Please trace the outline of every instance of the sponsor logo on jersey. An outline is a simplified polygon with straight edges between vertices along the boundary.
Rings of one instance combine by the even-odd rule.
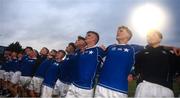
[[[144,54],[149,54],[149,52],[145,52]]]
[[[162,51],[163,54],[167,54],[167,52],[166,51]]]

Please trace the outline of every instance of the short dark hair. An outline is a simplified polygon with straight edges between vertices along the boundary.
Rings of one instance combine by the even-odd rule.
[[[88,31],[87,34],[90,33],[95,34],[97,38],[96,44],[97,44],[100,38],[99,39],[99,34],[97,32],[93,31]]]
[[[54,49],[50,50],[56,53],[58,52]]]
[[[8,46],[9,50],[9,51],[18,53],[19,52],[22,50],[22,47],[20,43],[18,42],[13,43],[15,42],[12,43]]]
[[[34,51],[37,55],[35,56],[39,57],[39,53],[35,48]]]
[[[83,40],[85,40],[85,38],[81,36],[78,36],[78,39]]]
[[[33,48],[29,46],[28,46],[24,49],[29,49],[33,51]]]
[[[63,50],[58,50],[58,52],[60,52],[64,54],[65,56],[66,54],[67,53]]]
[[[49,49],[47,47],[43,47],[45,50],[46,48],[47,53],[49,53]]]
[[[75,51],[76,47],[75,44],[72,42],[70,42],[69,45],[71,45],[74,49]]]

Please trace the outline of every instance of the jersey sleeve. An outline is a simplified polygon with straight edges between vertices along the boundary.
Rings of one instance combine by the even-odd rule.
[[[54,61],[50,59],[47,59],[45,60],[41,63],[36,71],[38,71],[38,69],[41,70],[39,68],[43,67],[41,66],[46,67],[45,72],[44,70],[43,76],[45,76],[46,70],[47,72],[49,65]]]
[[[142,50],[146,48],[145,47],[140,45],[135,44],[131,44],[131,47],[133,47],[135,51],[136,54]]]
[[[180,77],[180,56],[177,56],[176,60],[177,62],[177,73]]]
[[[141,51],[139,54],[138,52],[135,56],[135,62],[134,67],[135,69],[134,70],[136,75],[138,75],[139,74],[141,69],[141,65],[142,57],[143,57]]]
[[[171,64],[173,73],[179,75],[180,75],[180,56],[178,56],[174,54],[170,53]]]
[[[36,72],[39,65],[38,61],[36,60],[38,59],[34,60],[34,64],[31,66],[33,66],[32,69],[32,75],[30,76],[34,76]]]
[[[137,75],[135,73],[135,67],[133,65],[132,67],[129,74],[133,75],[133,76]]]
[[[103,62],[103,58],[104,58],[106,54],[104,50],[102,48],[98,47],[97,50],[98,48],[98,56],[97,60],[98,58],[97,70],[96,74],[99,74],[101,71],[102,65],[104,61]]]
[[[180,56],[177,57],[178,65],[178,73],[180,77]]]
[[[2,64],[0,69],[3,70],[7,69],[6,68],[6,64],[4,63]]]
[[[106,53],[105,52],[102,48],[98,47],[97,50],[98,48],[98,57],[102,57],[101,58],[105,57]]]
[[[9,71],[9,60],[8,62],[4,64],[3,68],[5,71]]]

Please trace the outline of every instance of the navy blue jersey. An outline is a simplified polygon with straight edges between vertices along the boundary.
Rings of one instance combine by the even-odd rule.
[[[52,59],[47,59],[43,61],[39,66],[35,73],[36,78],[37,77],[44,78],[49,66],[51,65],[51,62],[52,64],[54,60]]]
[[[15,72],[20,70],[20,64],[18,59],[12,59],[11,63],[11,67],[12,67],[11,71]]]
[[[98,85],[102,86],[109,89],[123,93],[126,93],[127,95],[128,87],[128,82],[127,78],[130,72],[132,67],[135,62],[135,49],[132,47],[136,47],[134,46],[128,45],[114,44],[109,46],[106,51],[106,58],[104,62],[103,66],[100,73],[99,81]],[[138,49],[136,49],[136,51],[140,50]],[[139,48],[138,45],[137,47]]]
[[[21,60],[22,61],[30,57],[27,56],[29,55],[24,55]]]
[[[19,63],[17,59],[12,59],[7,61],[6,61],[3,67],[3,69],[7,72],[11,72],[9,71],[15,72],[19,67]]]
[[[39,63],[41,63],[47,59],[47,56],[44,56],[43,55],[39,56],[38,60],[39,58]]]
[[[73,81],[77,80],[77,69],[78,65],[77,67],[80,51],[80,49],[78,49],[73,53],[75,54],[67,55],[66,56],[66,57],[64,61],[63,62],[62,66],[60,68],[60,73],[59,78],[61,81],[62,82],[68,84],[69,84],[73,83]]]
[[[78,75],[77,72],[78,74],[78,62],[80,54],[80,49],[77,49],[74,54],[72,58],[71,57],[71,61],[73,65],[72,67],[71,65],[71,70],[72,68],[71,73],[71,80],[72,78],[71,82],[73,83],[74,80],[75,82],[78,78],[77,79]]]
[[[4,63],[0,64],[0,70],[3,70],[3,64]]]
[[[62,64],[62,62],[53,61],[55,62],[51,63],[51,64],[48,69],[45,76],[43,83],[43,85],[45,85],[49,87],[54,88],[56,82],[60,73],[60,67]]]
[[[131,44],[130,47],[131,45],[134,49],[136,54],[141,51],[145,49],[145,46],[143,46],[135,44]]]
[[[9,66],[11,65],[11,61],[9,60],[7,60],[2,66],[2,70],[6,70],[4,71],[9,72],[10,70]]]
[[[5,70],[6,69],[6,65],[5,67],[7,61],[3,62],[1,65],[1,69],[0,67],[1,70]]]
[[[23,59],[22,60],[20,67],[21,66],[20,70],[21,68],[20,72],[21,70],[22,76],[32,76],[33,74],[34,69],[36,62],[36,58],[32,59],[28,57],[27,57]]]
[[[72,70],[74,70],[72,68],[73,64],[72,59],[73,55],[66,55],[66,57],[63,61],[62,66],[61,65],[60,70],[59,79],[64,83],[70,84],[72,80],[71,79],[71,73],[70,75],[71,71]]]
[[[136,54],[145,49],[145,46],[143,46],[135,44],[131,44],[131,45],[134,49],[135,50],[135,54]],[[134,66],[133,66],[130,73],[131,74],[135,76],[136,75],[134,70]]]
[[[7,64],[6,62],[7,69],[7,73],[8,72],[12,71],[13,73],[14,69],[13,62],[12,60],[9,60]]]
[[[39,68],[40,64],[43,64],[41,63],[47,59],[47,57],[42,55],[40,56],[38,56],[36,63],[35,71],[34,74],[38,68]]]
[[[79,54],[77,68],[77,80],[74,81],[73,84],[78,87],[80,88],[87,89],[92,89],[94,85],[94,81],[97,69],[98,65],[99,67],[100,62],[98,58],[103,56],[104,52],[101,48],[97,47],[91,47],[93,48],[89,48],[87,49],[83,52]]]

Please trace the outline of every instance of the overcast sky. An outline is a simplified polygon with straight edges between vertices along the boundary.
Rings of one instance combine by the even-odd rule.
[[[175,46],[180,48],[180,37],[179,39],[180,31],[180,17],[179,19],[180,11],[180,0],[0,0],[0,45],[7,46],[12,42],[19,41],[23,47],[31,46],[38,50],[43,47],[47,47],[51,49],[64,49],[69,42],[74,42],[77,36],[80,35],[85,36],[87,31],[92,30],[99,32],[100,36],[100,40],[99,44],[109,45],[116,43],[115,37],[116,35],[117,27],[123,25],[131,27],[129,23],[130,18],[132,13],[135,8],[146,3],[156,4],[163,8],[171,17],[167,28],[163,30],[164,38],[162,44]],[[139,36],[136,31],[132,29],[134,35],[130,43],[145,45],[146,41]]]

